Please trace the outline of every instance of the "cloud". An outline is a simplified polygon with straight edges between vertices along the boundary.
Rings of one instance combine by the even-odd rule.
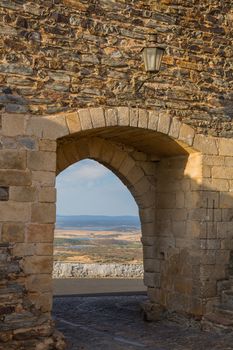
[[[57,177],[57,209],[59,214],[74,215],[88,214],[91,215],[137,215],[138,208],[129,191],[122,183],[120,179],[116,176],[108,169],[97,162],[90,160],[83,160],[69,167]]]
[[[105,167],[97,162],[90,160],[84,160],[72,166],[58,176],[57,181],[58,183],[62,182],[68,184],[80,182],[84,183],[84,182],[90,187],[98,180],[104,179],[105,177],[109,175],[110,171]]]
[[[96,163],[91,163],[89,164],[85,164],[75,171],[73,175],[79,179],[92,180],[94,180],[105,177],[109,172],[110,171],[103,166],[103,165]]]

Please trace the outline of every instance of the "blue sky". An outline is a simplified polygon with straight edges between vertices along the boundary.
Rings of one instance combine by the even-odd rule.
[[[109,215],[113,216],[122,215],[138,215],[138,208],[132,196],[127,188],[112,172],[102,165],[92,160],[87,159],[79,162],[71,166],[58,175],[56,183],[57,191],[57,215]]]

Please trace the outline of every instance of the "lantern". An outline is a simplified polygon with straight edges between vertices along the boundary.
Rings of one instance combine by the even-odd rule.
[[[149,48],[144,48],[143,53],[144,62],[146,71],[149,72],[159,72],[160,69],[163,56],[165,50],[163,48],[157,47],[147,47]]]

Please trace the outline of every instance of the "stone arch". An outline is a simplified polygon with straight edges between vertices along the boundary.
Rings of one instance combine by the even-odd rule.
[[[165,277],[161,275],[162,265],[166,265],[165,260],[169,260],[169,267],[163,268],[171,279],[172,256],[175,250],[175,239],[162,236],[169,234],[161,227],[167,223],[165,212],[176,205],[165,188],[161,178],[157,173],[169,173],[170,184],[173,191],[177,197],[177,188],[182,185],[183,177],[201,177],[202,172],[200,154],[194,147],[195,139],[195,133],[194,129],[167,115],[160,115],[155,112],[136,108],[120,107],[118,108],[96,108],[80,109],[74,112],[47,117],[41,131],[44,137],[57,140],[57,173],[81,159],[88,158],[96,160],[110,168],[122,181],[129,189],[138,204],[142,227],[142,237],[144,257],[145,276],[144,280],[151,300],[156,300],[169,307],[174,301],[164,301],[164,297],[167,292],[166,287],[162,285]],[[173,231],[179,234],[180,227],[184,231],[182,219],[180,219]],[[192,175],[192,165],[194,161],[198,166],[198,172]],[[162,202],[162,219],[158,219],[157,210]],[[134,151],[140,153],[147,164],[139,158],[133,156]],[[174,220],[175,213],[171,212],[169,221]],[[167,289],[172,293],[173,281]],[[156,181],[161,184],[162,190],[156,186]],[[185,308],[184,304],[181,309]]]
[[[84,156],[89,156],[103,163],[111,168],[110,149],[123,144],[127,147],[132,147],[150,157],[151,164],[156,165],[155,173],[145,181],[146,170],[137,165],[140,173],[144,175],[143,181],[157,183],[154,194],[150,193],[150,198],[140,193],[133,193],[143,211],[142,220],[145,267],[145,282],[148,287],[149,302],[162,305],[171,310],[191,313],[197,316],[202,315],[208,311],[211,304],[208,299],[216,297],[216,288],[218,281],[226,279],[226,266],[222,262],[220,256],[216,264],[221,264],[218,273],[213,278],[213,291],[209,292],[208,285],[208,278],[202,278],[203,269],[208,271],[208,267],[203,265],[202,261],[210,261],[210,257],[206,258],[207,251],[213,248],[214,243],[203,230],[203,221],[209,221],[209,206],[219,205],[219,196],[225,196],[221,192],[227,184],[220,170],[216,168],[216,164],[224,163],[225,156],[230,156],[229,141],[209,136],[200,135],[191,127],[168,115],[144,109],[122,107],[88,108],[44,118],[39,131],[45,138],[58,140],[58,156],[62,143],[64,150],[68,147],[64,164],[58,159],[58,171],[73,162],[71,147],[73,140],[78,142],[82,151],[88,149]],[[107,161],[94,154],[90,155],[90,144],[96,142],[105,144]],[[130,189],[132,193],[135,189],[127,173],[122,175],[113,165],[112,169]],[[133,160],[128,156],[127,166]],[[225,255],[229,261],[229,248]],[[136,135],[134,141],[130,141],[132,135]],[[77,153],[77,147],[73,144],[73,150]],[[153,204],[151,197],[155,194]],[[198,292],[196,286],[200,286]],[[95,145],[94,150],[99,148]],[[214,207],[213,211],[218,209]]]
[[[178,118],[173,118],[165,113],[161,113],[151,110],[127,107],[122,107],[104,108],[100,107],[98,108],[84,108],[77,111],[64,113],[43,117],[43,123],[41,117],[34,117],[29,121],[28,130],[30,132],[34,131],[39,136],[50,139],[57,139],[71,134],[75,134],[81,132],[86,132],[97,129],[117,127],[131,127],[156,132],[168,137],[167,140],[174,140],[180,150],[183,149],[183,152],[189,153],[195,150],[201,151],[204,146],[200,140],[201,134],[195,140],[195,130],[190,126],[181,122]]]
[[[56,173],[78,159],[89,156],[102,162],[113,170],[133,192],[137,188],[134,194],[143,214],[143,244],[145,263],[145,282],[148,287],[149,302],[144,309],[154,318],[158,317],[157,306],[201,317],[213,309],[213,304],[220,300],[222,289],[230,285],[227,270],[232,249],[232,208],[233,140],[201,135],[189,126],[184,124],[177,119],[151,110],[123,107],[85,108],[55,115],[25,118],[23,122],[24,137],[16,138],[19,146],[17,150],[2,150],[1,189],[3,193],[0,203],[1,217],[1,251],[4,256],[4,271],[16,271],[13,277],[16,285],[24,283],[25,292],[18,297],[22,310],[32,312],[32,316],[43,315],[52,335],[53,329],[50,317],[52,303],[51,274],[53,261],[52,252],[53,233],[55,218],[55,192],[54,185]],[[121,164],[116,165],[110,155],[123,152],[126,160],[124,171]],[[8,298],[8,282],[10,277],[5,272],[6,298]],[[98,155],[98,144],[101,144],[106,151]],[[150,183],[155,190],[143,192]],[[58,152],[65,153],[64,159],[57,159]],[[6,136],[11,136],[11,132],[6,131]]]

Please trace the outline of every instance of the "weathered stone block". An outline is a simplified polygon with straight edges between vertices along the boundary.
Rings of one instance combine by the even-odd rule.
[[[9,201],[5,202],[0,202],[0,215],[1,221],[10,222],[28,222],[30,218],[30,206],[28,203],[24,203]]]
[[[9,199],[9,187],[0,186],[0,201],[8,201]]]
[[[181,277],[177,277],[175,280],[174,286],[174,290],[179,293],[184,294],[191,294],[193,289],[193,280],[191,279]]]
[[[152,207],[152,208],[141,209],[139,212],[140,217],[141,221],[142,222],[146,223],[150,223],[155,221],[155,208]]]
[[[19,257],[34,256],[36,253],[36,248],[35,243],[15,243],[13,247],[12,252],[14,256]]]
[[[53,187],[42,187],[39,191],[38,196],[39,202],[50,203],[55,203],[56,201],[56,189]]]
[[[213,249],[215,250],[220,249],[221,245],[221,243],[219,239],[201,239],[200,244],[201,242],[201,249],[213,250]]]
[[[41,139],[40,141],[39,139],[39,150],[41,151],[45,151],[56,152],[57,146],[57,142],[52,140]]]
[[[48,117],[31,117],[27,123],[26,134],[36,136],[40,138],[43,138],[51,140],[55,140],[58,138],[69,134],[68,126],[67,126],[65,117],[62,113],[61,115],[52,116]]]
[[[224,138],[220,138],[219,141],[219,154],[224,156],[228,156],[232,157],[233,155],[233,140],[231,139]]]
[[[233,178],[233,167],[220,167],[214,166],[212,169],[212,177],[216,179],[229,179],[229,180]]]
[[[129,156],[125,158],[122,163],[119,169],[119,172],[125,176],[127,177],[127,176],[130,171],[134,166],[135,165],[135,161],[130,157]]]
[[[224,222],[228,221],[232,221],[233,213],[233,208],[224,208],[226,209],[221,209],[222,216],[222,220],[223,222],[226,221]]]
[[[99,128],[104,127],[106,126],[105,121],[104,109],[102,108],[91,108],[90,111],[91,118],[93,127],[96,128],[101,127]]]
[[[71,164],[79,160],[79,157],[76,146],[75,144],[71,144],[69,143],[63,147],[59,147],[58,152],[57,150],[56,174],[58,174],[65,169]]]
[[[68,127],[70,134],[78,132],[81,130],[81,124],[78,113],[76,112],[72,113],[70,113],[66,115],[66,120]]]
[[[31,218],[32,222],[39,223],[54,223],[55,221],[55,206],[54,204],[44,203],[34,203],[36,204],[32,204],[32,211]]]
[[[184,208],[185,206],[185,196],[184,192],[181,191],[181,192],[176,193],[176,208]]]
[[[201,185],[193,182],[191,185],[193,191],[194,190],[203,190],[207,191],[211,190],[216,191],[228,192],[230,188],[230,184],[229,180],[225,179],[210,179],[206,178],[202,180],[202,184]]]
[[[163,209],[175,208],[176,202],[176,194],[174,193],[163,193],[160,198],[160,208]]]
[[[93,125],[92,124],[91,117],[89,109],[82,109],[78,110],[78,113],[81,125],[82,130],[92,129]]]
[[[62,147],[61,146],[59,150],[59,154],[60,158],[63,154],[64,158],[63,160],[65,167],[65,169],[68,165],[73,164],[78,161],[83,157],[82,152],[79,152],[78,154],[78,148],[79,148],[75,142],[71,142],[66,144]],[[86,146],[86,143],[83,151],[85,152],[87,144]],[[89,156],[89,153],[88,154]]]
[[[137,183],[136,183],[134,188],[136,193],[140,194],[141,195],[145,194],[146,193],[150,190],[152,190],[152,186],[151,184],[146,177],[141,178]]]
[[[141,167],[137,166],[136,164],[128,173],[127,177],[131,184],[134,185],[140,181],[144,176],[144,172],[142,171]]]
[[[129,114],[129,108],[127,107],[119,107],[117,108],[118,114],[118,125],[121,126],[128,126],[130,125]]]
[[[28,157],[27,162],[28,168],[32,170],[47,171],[56,171],[56,153],[54,152],[32,151],[34,152],[28,152]]]
[[[155,223],[146,223],[142,222],[142,228],[143,236],[141,237],[145,237],[150,236],[154,237],[156,233],[156,227]]]
[[[131,108],[130,111],[130,126],[135,127],[139,126],[138,125],[139,116],[139,112],[138,108]]]
[[[14,137],[14,136],[23,135],[25,134],[26,123],[27,119],[25,116],[21,116],[12,114],[4,114],[2,117],[2,131],[5,136]]]
[[[105,164],[111,164],[111,161],[114,155],[115,149],[112,147],[108,147],[110,146],[106,143],[104,143],[101,149],[100,160]]]
[[[205,135],[196,134],[194,139],[193,146],[195,149],[207,155],[218,155],[218,139],[213,137],[207,136],[209,137],[203,136]]]
[[[204,238],[208,237],[207,236],[207,225],[205,222],[193,221],[187,221],[186,224],[186,232],[188,237],[193,238],[199,237]]]
[[[215,156],[209,155],[204,155],[202,156],[203,162],[203,164],[213,166],[223,166],[225,163],[225,157],[221,156],[219,156],[213,155]]]
[[[44,274],[45,273],[51,273],[53,268],[53,257],[52,255],[50,256],[29,256],[24,258],[23,261],[22,265],[23,269],[26,274],[40,274],[42,270]]]
[[[144,284],[148,287],[155,287],[155,273],[147,272],[145,272],[144,275]]]
[[[155,250],[153,245],[148,246],[144,244],[143,247],[143,256],[149,259],[154,259],[155,257]]]
[[[32,171],[32,183],[36,185],[49,186],[53,186],[55,185],[55,181],[56,177],[55,172],[43,171]]]
[[[229,209],[233,207],[233,193],[220,193],[219,208],[227,208],[225,209],[229,208]]]
[[[29,296],[30,300],[32,301],[36,308],[40,310],[45,313],[48,312],[50,312],[52,308],[52,303],[53,301],[52,296],[52,292],[47,293],[43,292],[44,293],[30,293]],[[50,347],[52,342],[50,341],[46,341],[43,343],[41,343],[43,347],[37,349],[42,350]]]
[[[229,238],[233,237],[232,233],[233,229],[233,224],[230,220],[230,222],[218,222],[217,225],[217,234],[218,238]]]
[[[170,128],[171,120],[170,116],[166,114],[161,113],[159,116],[157,131],[162,133],[164,134],[168,134]]]
[[[24,224],[20,223],[4,223],[2,227],[2,241],[5,242],[14,242],[12,243],[24,242],[25,226]]]
[[[91,138],[89,141],[88,145],[89,149],[88,154],[89,152],[90,158],[96,159],[100,159],[99,158],[102,152],[102,148],[104,145],[104,140],[100,138]]]
[[[194,145],[193,144],[195,133],[194,129],[188,125],[183,124],[180,128],[179,139],[181,141],[190,146]]]
[[[187,237],[186,225],[186,221],[174,221],[172,224],[172,231],[175,237]]]
[[[116,126],[118,124],[117,115],[117,110],[115,109],[106,109],[105,112],[106,126]]]
[[[127,154],[128,153],[118,150],[120,151],[115,152],[111,160],[111,163],[110,163],[113,167],[113,168],[117,169],[120,168],[120,167],[123,162],[125,158],[126,160]]]
[[[90,154],[89,153],[89,140],[85,138],[83,139],[81,139],[78,143],[76,147],[78,153],[78,157],[76,157],[76,160],[81,160],[87,158],[89,158]]]
[[[156,207],[156,195],[154,190],[153,192],[150,188],[150,190],[141,196],[137,197],[135,197],[137,203],[139,207],[143,209],[153,207],[155,208]],[[153,209],[155,210],[157,209]]]
[[[34,137],[22,136],[20,137],[18,137],[17,140],[20,148],[27,150],[37,150],[38,148],[38,143],[35,139]]]
[[[175,139],[178,139],[180,132],[180,131],[182,124],[177,118],[172,118],[171,124],[169,132],[169,136]]]
[[[148,129],[157,131],[159,118],[158,112],[153,111],[149,111],[148,127]]]
[[[161,261],[157,259],[145,259],[144,262],[144,267],[146,272],[160,272],[161,266]]]
[[[30,243],[52,243],[54,238],[54,224],[29,224],[27,228],[26,237],[26,241]]]
[[[45,292],[52,292],[52,278],[51,274],[37,274],[35,275],[31,275],[27,277],[26,283],[27,289],[31,292],[38,292],[36,291]]]
[[[35,200],[36,196],[36,191],[35,187],[25,186],[11,186],[10,189],[10,200],[16,201],[19,202],[32,202]]]
[[[225,166],[229,167],[233,167],[233,156],[229,157],[224,157],[225,163],[224,161],[225,165]]]
[[[0,169],[7,169],[24,170],[26,167],[26,153],[25,151],[7,150],[0,150]]]
[[[53,244],[49,243],[37,243],[36,246],[36,255],[41,256],[48,256],[52,255],[53,257]]]
[[[147,111],[143,109],[139,109],[138,114],[139,112],[138,117],[138,127],[141,128],[147,129],[148,125],[148,113]]]

